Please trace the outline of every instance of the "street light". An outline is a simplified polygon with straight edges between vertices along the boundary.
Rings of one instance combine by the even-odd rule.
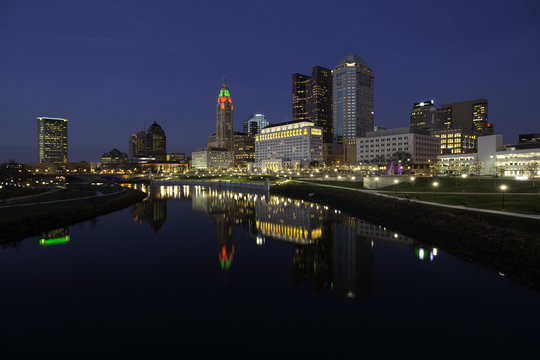
[[[505,185],[501,185],[500,188],[502,192],[502,211],[504,211],[504,194],[507,189],[507,186]]]
[[[375,177],[376,187],[377,190],[378,188],[378,182],[379,178],[377,177]]]
[[[396,179],[394,179],[395,189],[395,193],[397,196],[397,189],[398,185],[396,185],[400,182]]]
[[[414,192],[415,177],[413,176],[409,178],[411,179],[410,180],[412,184],[413,190]]]
[[[433,182],[432,185],[434,186],[435,202],[437,199],[437,188],[439,184],[437,181]]]

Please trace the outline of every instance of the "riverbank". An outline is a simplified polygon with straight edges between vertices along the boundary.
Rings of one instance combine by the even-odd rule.
[[[79,199],[65,199],[65,194],[61,194],[62,198],[41,202],[20,204],[13,206],[0,207],[0,242],[6,242],[18,240],[30,236],[38,235],[43,232],[66,226],[98,216],[125,208],[138,202],[145,198],[146,194],[138,190],[113,188],[109,187],[92,187],[97,191],[96,195]]]
[[[435,246],[467,261],[478,263],[491,268],[505,275],[517,278],[536,288],[540,288],[540,238],[537,220],[515,219],[503,221],[509,227],[494,226],[502,216],[486,216],[395,199],[352,190],[331,188],[305,184],[286,184],[271,188],[271,193],[275,195],[311,201],[336,208],[372,223],[382,225],[427,244]]]

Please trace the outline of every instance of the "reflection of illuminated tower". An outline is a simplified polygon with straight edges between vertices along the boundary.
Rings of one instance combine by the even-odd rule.
[[[40,246],[52,246],[56,245],[65,244],[70,241],[69,228],[59,228],[47,232],[43,234],[40,240]]]
[[[130,214],[133,220],[141,224],[144,222],[149,224],[152,229],[156,232],[163,228],[167,218],[167,200],[161,199],[155,199],[151,198],[146,201],[142,201],[134,205],[130,208]]]
[[[324,221],[322,228],[322,234],[321,238],[315,239],[312,244],[304,246],[298,245],[293,245],[293,277],[295,282],[299,282],[312,280],[315,289],[330,289],[332,281],[332,246],[333,242],[332,221]]]
[[[216,138],[215,146],[220,148],[224,148],[229,151],[233,151],[233,105],[227,84],[224,82],[221,88],[218,98],[217,107]]]
[[[221,267],[224,271],[229,270],[230,266],[231,266],[234,254],[233,233],[233,228],[232,224],[230,220],[226,214],[221,214],[214,217],[217,227],[218,255]]]
[[[373,249],[369,240],[363,237],[357,236],[356,226],[357,220],[347,216],[340,222],[335,224],[334,229],[334,245],[333,254],[334,280],[333,287],[338,294],[345,297],[353,298],[357,298],[369,292],[373,284],[373,269],[374,265],[373,256]]]

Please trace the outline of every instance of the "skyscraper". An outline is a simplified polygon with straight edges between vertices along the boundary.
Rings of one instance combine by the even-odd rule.
[[[47,117],[37,117],[38,131],[38,155],[40,163],[68,163],[68,146],[67,119]]]
[[[309,118],[315,125],[322,128],[323,132],[323,140],[326,144],[332,142],[332,70],[317,66],[312,68],[312,74],[308,88],[308,103],[307,107]]]
[[[424,102],[415,103],[411,112],[410,119],[410,128],[434,129],[440,126],[441,111],[435,107],[433,100],[423,101]]]
[[[477,99],[479,100],[474,100],[444,105],[441,106],[442,116],[442,125],[446,128],[461,128],[475,130],[485,135],[492,131],[493,127],[491,124],[488,124],[488,103],[487,99]]]
[[[333,72],[333,134],[334,142],[343,144],[344,152],[344,159],[345,163],[356,163],[356,137],[364,136],[367,131],[372,131],[374,127],[374,75],[372,69],[365,63],[363,59],[355,55],[349,55],[341,60],[335,68]]]
[[[253,137],[257,134],[259,134],[261,130],[265,127],[269,125],[269,123],[264,114],[252,114],[249,119],[245,120],[243,124],[243,132],[247,134],[252,137]]]
[[[146,133],[146,148],[147,156],[154,157],[158,161],[166,161],[166,154],[167,156],[166,147],[166,136],[164,131],[158,123],[154,121],[154,122],[148,129]]]
[[[129,157],[130,161],[134,161],[138,158],[142,158],[147,156],[146,149],[146,131],[138,131],[130,136],[129,145]]]
[[[292,75],[292,115],[293,121],[301,120],[305,120],[309,121],[310,117],[308,110],[308,90],[310,83],[310,77],[306,75],[296,73]]]
[[[224,81],[218,96],[217,107],[216,135],[215,140],[216,147],[226,149],[229,151],[233,151],[233,106],[228,86]]]

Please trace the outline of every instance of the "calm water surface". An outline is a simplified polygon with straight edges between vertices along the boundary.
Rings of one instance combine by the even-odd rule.
[[[0,353],[6,358],[60,355],[75,358],[181,358],[239,357],[268,358],[278,356],[306,358],[540,358],[540,294],[495,272],[464,261],[393,231],[315,204],[257,194],[243,194],[197,187],[149,187],[150,198],[130,208],[5,246],[0,251],[2,321]]]

